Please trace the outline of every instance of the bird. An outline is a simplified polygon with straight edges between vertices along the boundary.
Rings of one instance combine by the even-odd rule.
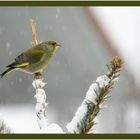
[[[32,74],[37,74],[41,75],[44,69],[46,69],[50,61],[55,53],[56,49],[61,46],[56,41],[50,40],[51,41],[47,41],[40,43],[25,51],[15,58],[13,62],[5,67],[7,67],[7,68],[4,72],[0,74],[0,78],[4,77],[6,75],[11,72],[15,70],[20,70],[27,73]]]

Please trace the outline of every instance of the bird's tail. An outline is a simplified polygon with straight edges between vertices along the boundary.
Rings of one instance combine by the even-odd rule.
[[[11,67],[7,69],[1,74],[0,73],[0,78],[1,78],[14,70],[18,68],[15,67]]]

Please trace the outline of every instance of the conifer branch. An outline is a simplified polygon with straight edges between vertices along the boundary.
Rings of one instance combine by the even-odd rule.
[[[70,133],[82,133],[84,134],[89,133],[93,133],[91,130],[96,123],[96,118],[102,107],[102,103],[110,96],[108,95],[111,90],[114,86],[115,84],[118,80],[118,78],[120,75],[119,73],[122,67],[123,63],[122,59],[118,57],[114,57],[107,65],[109,72],[97,78],[96,82],[92,84],[86,94],[86,96],[82,104],[78,109],[74,117],[71,122],[67,124],[67,128]]]

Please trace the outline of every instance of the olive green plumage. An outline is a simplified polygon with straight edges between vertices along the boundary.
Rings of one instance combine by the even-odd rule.
[[[21,70],[28,73],[33,74],[38,73],[42,73],[42,72],[48,65],[48,64],[55,52],[57,47],[61,46],[59,45],[54,41],[46,41],[48,42],[44,42],[37,45],[24,52],[17,57],[15,58],[14,62],[7,66],[7,70],[6,70],[1,74],[1,78],[2,77],[9,73],[10,72],[14,71],[15,70]]]

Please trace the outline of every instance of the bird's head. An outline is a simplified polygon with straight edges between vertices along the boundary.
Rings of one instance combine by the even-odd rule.
[[[46,51],[50,52],[54,52],[57,48],[61,46],[62,45],[60,45],[55,41],[50,40],[50,41],[45,42],[45,45]]]

